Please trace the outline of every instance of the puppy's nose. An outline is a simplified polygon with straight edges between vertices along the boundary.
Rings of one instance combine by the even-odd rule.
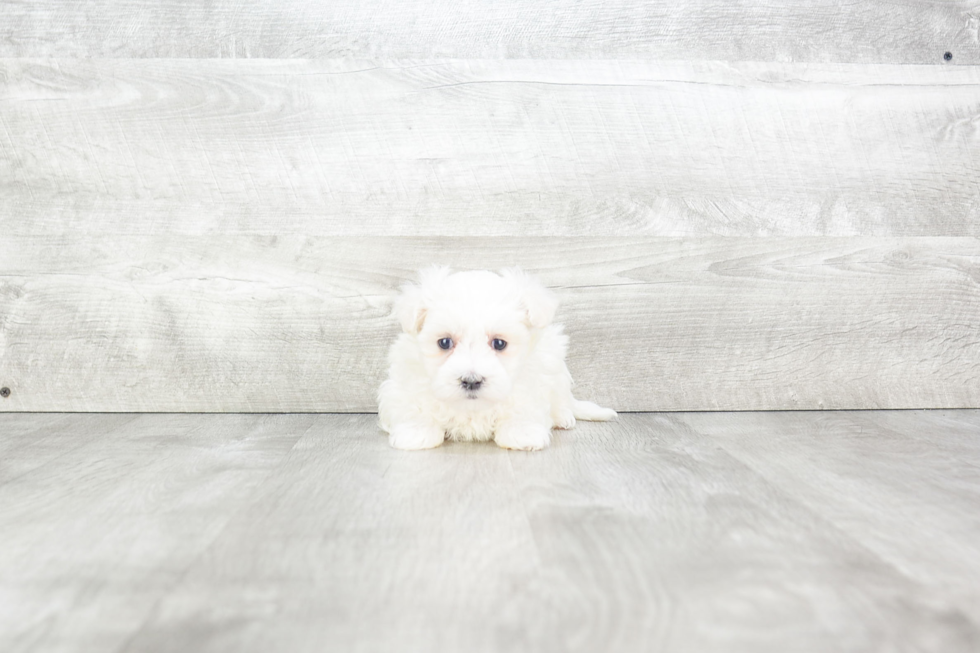
[[[470,392],[478,390],[484,381],[484,377],[473,375],[468,375],[460,379],[461,386],[467,391]]]

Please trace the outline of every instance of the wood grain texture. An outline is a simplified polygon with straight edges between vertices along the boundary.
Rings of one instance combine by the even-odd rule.
[[[771,238],[763,239],[569,238],[345,238],[213,236],[115,236],[110,239],[80,235],[56,237],[7,237],[0,244],[0,384],[12,388],[2,410],[189,411],[374,411],[376,389],[385,372],[385,353],[397,330],[387,313],[396,288],[427,263],[441,262],[459,269],[523,266],[556,291],[562,303],[558,316],[572,338],[569,365],[581,396],[623,410],[970,407],[980,405],[980,355],[977,326],[980,313],[980,240],[973,238]]]
[[[980,528],[980,461],[980,428],[975,411],[964,414],[931,412],[913,414],[868,412],[864,413],[831,413],[741,414],[727,420],[714,420],[698,414],[683,415],[683,422],[711,438],[778,488],[793,493],[799,502],[824,519],[843,528],[868,549],[916,583],[929,584],[940,591],[954,587],[959,599],[973,602],[980,598],[980,548],[971,541]],[[937,482],[936,470],[943,470],[943,482]],[[927,548],[931,554],[925,558],[919,553]]]
[[[0,484],[10,482],[77,449],[116,433],[135,420],[135,416],[131,414],[99,414],[66,416],[61,414],[48,414],[24,413],[17,416],[13,415],[5,416],[0,429]]]
[[[971,583],[980,549],[971,540],[980,530],[976,518],[957,524],[961,506],[975,499],[980,483],[980,468],[957,462],[949,494],[958,494],[960,507],[941,510],[950,529],[922,527],[934,537],[949,537],[971,553],[968,558],[945,560],[940,551],[925,549],[909,560],[955,576],[959,570],[970,574],[947,586],[937,577],[914,579],[890,561],[892,549],[870,550],[863,545],[861,522],[831,519],[798,496],[794,483],[771,484],[765,460],[749,466],[726,449],[729,440],[701,435],[745,422],[742,414],[697,414],[704,431],[690,428],[684,415],[628,415],[617,425],[589,425],[589,430],[566,433],[549,459],[530,456],[514,457],[513,465],[542,564],[540,573],[514,613],[535,615],[540,621],[527,627],[531,650],[706,651],[814,650],[971,650],[980,640],[976,586]],[[864,497],[865,512],[894,509],[902,494],[886,495],[892,484],[910,493],[945,476],[952,468],[933,459],[921,465],[918,478],[901,477],[906,465],[916,464],[891,451],[893,441],[870,426],[839,429],[841,436],[866,440],[865,453],[886,457],[868,485],[882,484],[880,495]],[[819,448],[806,415],[790,422],[780,413],[767,413],[749,422],[756,428],[742,430],[740,443],[747,447],[779,438],[791,454]],[[813,467],[831,477],[838,469],[817,464],[798,453],[793,471],[803,476]],[[829,478],[827,484],[844,494],[852,477],[864,478],[860,464],[848,469],[852,476]],[[897,518],[887,525],[892,542],[900,541],[909,525]],[[942,452],[942,430],[931,430],[932,442],[921,449]],[[920,427],[915,418],[903,420],[903,432]],[[975,412],[969,422],[980,430]]]
[[[6,452],[1,465],[27,471],[13,477],[0,476],[0,647],[5,651],[117,651],[148,616],[159,598],[179,583],[188,566],[210,545],[239,508],[251,502],[253,491],[314,422],[313,416],[73,415],[59,421],[57,429],[43,428],[46,446],[61,446],[61,455],[50,457],[46,447],[25,447]],[[2,414],[0,428],[3,438],[25,439],[33,435]]]
[[[40,61],[0,59],[0,228],[5,234],[238,233],[277,235],[540,236],[647,235],[672,236],[980,236],[980,67],[605,61],[430,61],[402,62],[291,61],[71,60]]]
[[[941,62],[944,50],[955,52],[955,62],[980,62],[980,9],[974,1],[934,2],[907,0],[843,3],[827,0],[801,3],[783,0],[761,3],[696,0],[680,3],[657,0],[642,2],[588,0],[581,2],[503,0],[489,4],[476,0],[411,2],[336,0],[329,2],[216,0],[204,3],[191,0],[145,3],[110,0],[98,3],[67,3],[54,0],[8,0],[0,6],[0,56],[13,57],[288,58],[363,57],[539,58],[704,59],[823,62],[924,63]]]
[[[77,449],[70,429],[59,431],[67,452],[42,466],[31,464],[35,450],[19,450],[13,462],[32,471],[0,486],[0,646],[12,653],[71,649],[150,653],[169,651],[537,651],[785,652],[868,651],[967,652],[980,645],[980,526],[975,509],[980,488],[980,412],[646,414],[560,432],[549,450],[532,454],[509,452],[488,444],[451,444],[425,453],[390,450],[371,415],[273,416],[146,415]],[[0,415],[0,430],[19,438],[50,424],[29,425],[23,416]],[[103,416],[69,415],[62,420],[88,430]]]

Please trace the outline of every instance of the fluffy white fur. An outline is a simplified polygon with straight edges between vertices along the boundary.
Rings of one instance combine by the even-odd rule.
[[[552,428],[572,429],[577,419],[600,421],[612,419],[617,413],[590,402],[575,400],[571,392],[572,381],[565,363],[567,340],[560,325],[551,324],[558,302],[550,291],[520,270],[451,272],[443,266],[422,271],[420,284],[405,285],[394,307],[403,331],[391,347],[389,376],[379,390],[380,427],[389,434],[390,446],[408,450],[434,448],[448,440],[494,440],[500,447],[533,451],[549,446]]]

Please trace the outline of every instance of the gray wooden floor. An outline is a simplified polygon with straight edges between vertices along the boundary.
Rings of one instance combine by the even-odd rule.
[[[488,445],[452,444],[427,453],[390,450],[370,415],[0,414],[0,651],[27,651],[980,651],[980,411],[630,414],[611,424],[582,424],[542,453],[513,453]]]

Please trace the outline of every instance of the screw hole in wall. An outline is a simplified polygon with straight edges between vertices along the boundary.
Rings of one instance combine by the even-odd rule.
[[[11,393],[11,390],[7,387],[4,387],[0,388],[0,397],[5,398],[9,397]]]
[[[948,51],[944,53],[943,58],[946,61],[950,61],[953,57],[952,53]]]

